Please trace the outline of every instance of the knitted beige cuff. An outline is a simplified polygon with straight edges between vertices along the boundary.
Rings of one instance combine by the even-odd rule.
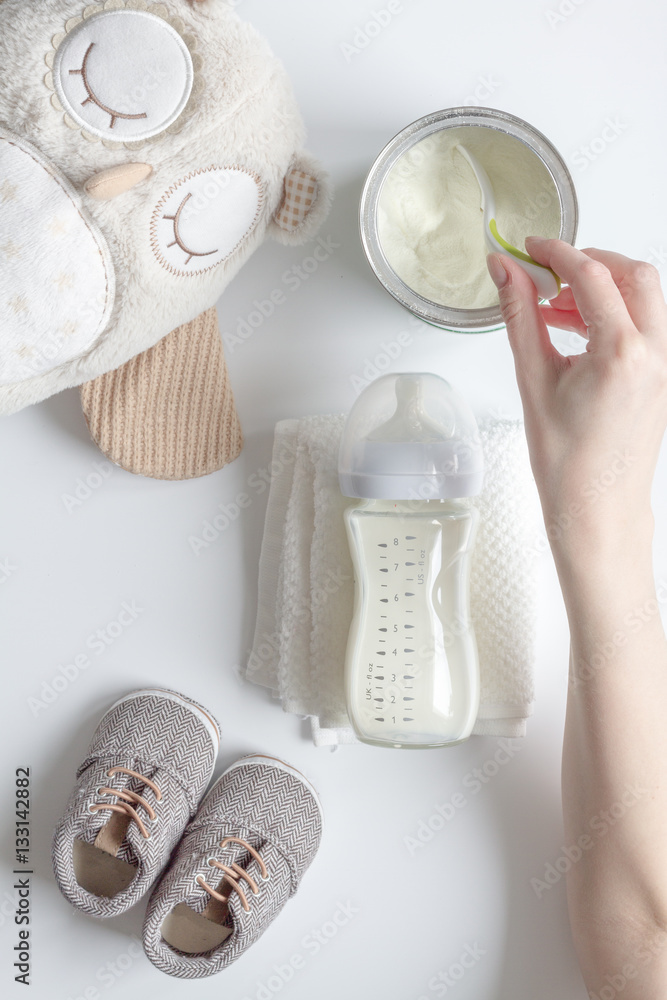
[[[81,386],[81,401],[91,435],[102,451],[112,462],[133,473],[161,480],[182,480],[204,476],[221,468],[239,456],[243,442],[219,332],[216,308],[211,308],[191,322],[176,329],[153,347],[114,371]]]

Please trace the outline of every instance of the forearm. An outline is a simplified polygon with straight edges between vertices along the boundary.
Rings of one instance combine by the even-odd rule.
[[[581,859],[568,872],[568,897],[574,939],[588,988],[595,994],[614,976],[629,979],[623,989],[624,1000],[650,1000],[652,983],[664,985],[667,968],[667,786],[667,648],[661,621],[659,595],[665,601],[667,593],[656,593],[651,560],[652,519],[638,518],[634,530],[596,535],[596,526],[554,550],[567,610],[571,635],[570,673],[563,759],[563,804],[566,842],[581,847]],[[629,967],[637,973],[630,979]]]
[[[596,247],[582,251],[556,240],[526,240],[528,253],[560,276],[565,287],[547,306],[540,305],[530,279],[514,259],[492,254],[489,270],[498,288],[524,409],[529,449],[567,609],[571,633],[571,661],[563,766],[564,817],[569,859],[568,898],[574,939],[591,999],[663,1000],[667,993],[667,649],[656,597],[651,560],[653,518],[649,504],[656,463],[667,424],[667,308],[655,267]],[[554,347],[546,324],[580,333],[588,342],[584,352],[564,358]]]

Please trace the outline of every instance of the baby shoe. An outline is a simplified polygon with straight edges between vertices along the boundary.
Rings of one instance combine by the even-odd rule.
[[[185,979],[201,978],[220,972],[245,952],[262,934],[298,888],[301,878],[317,852],[324,823],[317,793],[301,773],[278,759],[254,753],[235,762],[209,790],[149,900],[143,930],[144,947],[149,960],[162,972]]]
[[[70,904],[97,918],[116,916],[135,904],[155,882],[190,819],[194,816],[215,766],[220,737],[218,722],[201,705],[173,691],[158,689],[136,690],[114,704],[99,723],[85,759],[77,771],[77,781],[62,819],[57,825],[53,843],[53,867],[58,886]]]

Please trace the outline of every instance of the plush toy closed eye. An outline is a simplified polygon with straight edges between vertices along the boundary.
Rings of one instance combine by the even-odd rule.
[[[81,385],[81,398],[91,434],[108,457],[130,471],[163,479],[185,479],[209,473],[236,457],[242,442],[217,324],[215,305],[226,285],[268,234],[286,244],[310,240],[329,208],[330,192],[319,166],[303,151],[304,129],[286,74],[263,40],[222,0],[97,0],[0,0],[0,412],[10,413],[70,386]]]

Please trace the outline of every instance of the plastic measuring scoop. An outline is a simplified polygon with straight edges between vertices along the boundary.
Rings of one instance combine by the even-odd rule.
[[[561,281],[552,269],[540,264],[527,254],[506,241],[498,232],[496,221],[496,211],[494,190],[486,171],[477,158],[463,145],[457,144],[456,148],[466,159],[474,172],[481,190],[485,240],[490,252],[513,257],[532,280],[540,297],[547,300],[555,298],[561,290]]]

